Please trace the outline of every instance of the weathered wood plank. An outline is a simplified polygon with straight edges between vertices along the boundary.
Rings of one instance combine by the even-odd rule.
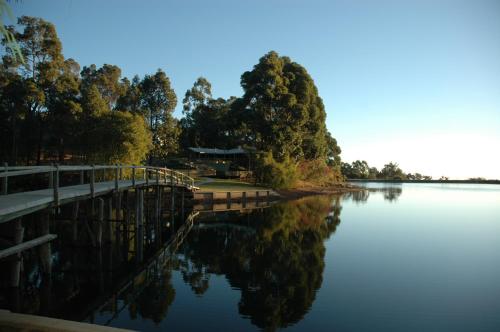
[[[54,178],[54,173],[77,171],[81,172],[89,170],[89,184],[84,184],[84,174],[80,172],[80,185],[61,187],[53,183],[59,179],[58,177],[49,182],[51,188],[4,195],[0,195],[0,223],[6,222],[19,217],[44,209],[53,205],[57,206],[76,201],[105,195],[114,191],[121,191],[137,187],[142,187],[150,185],[148,176],[145,180],[136,178],[136,169],[143,170],[144,173],[153,172],[157,173],[156,181],[156,185],[161,185],[170,186],[174,191],[176,187],[184,187],[190,190],[195,190],[200,189],[193,186],[194,180],[188,176],[178,172],[165,168],[146,166],[123,166],[119,165],[107,166],[90,166],[84,165],[80,166],[63,166],[53,167],[49,166],[37,167],[28,167],[10,172],[10,166],[8,171],[0,172],[0,176],[5,178],[5,185],[9,176],[13,176],[40,173],[47,173]],[[128,169],[132,169],[132,178],[129,180],[123,180],[115,175],[114,181],[95,182],[95,174],[92,174],[98,169],[113,169],[117,170]],[[161,175],[163,175],[165,182],[160,184]]]
[[[42,236],[29,241],[24,242],[11,247],[6,249],[0,250],[0,259],[19,253],[26,250],[43,244],[53,240],[58,236],[54,234],[48,234],[43,236]]]
[[[53,318],[23,314],[14,313],[4,310],[0,310],[0,330],[15,331],[43,331],[66,332],[72,331],[73,332],[109,332],[132,331],[123,329],[85,323],[76,322]]]

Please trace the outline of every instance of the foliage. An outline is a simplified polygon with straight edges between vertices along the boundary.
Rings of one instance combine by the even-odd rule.
[[[342,182],[343,182],[344,178],[341,172],[340,167],[336,166],[331,166],[327,164],[324,160],[320,159],[315,159],[317,160],[302,161],[298,163],[298,169],[299,179],[312,185],[321,186],[328,186]]]
[[[14,35],[6,27],[3,20],[4,12],[9,19],[14,20],[14,17],[11,8],[7,4],[6,0],[0,0],[0,35],[3,35],[2,40],[5,40],[6,47],[10,48],[13,54],[17,61],[24,63],[24,59],[21,51],[19,45],[18,45]]]
[[[151,152],[151,155],[160,160],[164,160],[168,155],[178,153],[179,151],[179,143],[180,137],[182,130],[178,121],[169,114],[168,113],[162,123],[158,124],[155,130],[155,135],[153,138],[153,148]]]
[[[375,179],[398,180],[429,180],[433,177],[422,175],[419,173],[412,174],[410,173],[407,174],[403,172],[397,163],[391,162],[387,164],[379,171],[374,167],[370,167],[366,161],[356,160],[350,164],[348,163],[341,163],[341,171],[344,176],[349,179]]]
[[[276,52],[272,51],[262,57],[252,70],[244,73],[241,77],[241,84],[244,91],[241,105],[246,112],[250,113],[250,121],[249,126],[253,132],[253,141],[258,148],[263,150],[271,147],[274,157],[281,161],[286,155],[296,159],[314,159],[327,157],[327,132],[325,122],[326,114],[322,100],[312,79],[304,67],[286,57],[281,57]]]
[[[256,161],[255,171],[257,182],[264,184],[276,189],[281,189],[293,187],[296,182],[298,177],[296,165],[288,156],[285,156],[281,162],[274,159],[272,152],[266,152],[259,156]]]
[[[151,135],[147,127],[143,118],[139,115],[132,114],[127,112],[107,112],[92,119],[94,122],[94,130],[85,132],[89,137],[90,144],[88,145],[89,149],[86,154],[86,161],[90,163],[113,163],[136,164],[140,163],[145,158],[151,143]]]
[[[115,65],[105,64],[99,68],[95,64],[81,68],[74,59],[63,59],[62,45],[52,24],[39,18],[24,16],[18,19],[18,28],[10,26],[6,28],[16,40],[25,61],[20,61],[9,39],[4,37],[2,41],[5,50],[0,67],[0,158],[14,164],[21,162],[28,164],[58,160],[59,162],[140,163],[147,157],[163,158],[170,153],[177,152],[181,128],[178,123],[171,115],[177,101],[169,79],[163,71],[159,70],[153,75],[147,75],[141,80],[137,75],[131,82],[126,78],[121,78],[121,69]]]
[[[406,176],[404,172],[400,169],[398,164],[396,163],[391,162],[387,164],[386,164],[382,170],[380,172],[381,177],[385,179],[405,180]]]
[[[233,104],[236,98],[232,97],[228,99],[220,98],[212,99],[211,84],[205,77],[199,77],[195,82],[192,88],[187,91],[183,100],[183,114],[186,116],[181,120],[181,124],[183,132],[182,143],[183,147],[208,147],[231,148],[241,144],[235,130],[238,125],[232,120],[235,120],[233,109]],[[241,120],[237,118],[237,123]]]
[[[177,97],[165,72],[159,68],[153,75],[135,76],[131,80],[122,76],[120,67],[111,64],[80,66],[74,59],[64,59],[61,44],[54,25],[40,18],[24,16],[19,18],[17,27],[8,26],[2,42],[5,50],[0,67],[0,158],[14,164],[21,162],[26,164],[56,161],[61,163],[82,161],[91,162],[140,162],[148,159],[149,163],[162,163],[169,155],[181,152],[181,147],[194,146],[228,148],[239,146],[251,146],[260,151],[271,151],[271,156],[260,158],[260,180],[277,187],[289,187],[296,181],[296,163],[311,160],[320,160],[319,166],[327,162],[330,179],[337,178],[341,151],[336,141],[325,128],[326,111],[313,80],[303,66],[272,51],[263,56],[255,66],[240,77],[244,93],[242,97],[212,98],[212,86],[206,78],[200,77],[186,93],[183,102],[184,118],[178,121],[171,116],[177,103]],[[21,62],[11,41],[17,39],[17,46],[25,61]]]

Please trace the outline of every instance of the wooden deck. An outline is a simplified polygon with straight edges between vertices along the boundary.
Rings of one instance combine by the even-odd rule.
[[[100,196],[129,189],[153,186],[172,186],[181,187],[191,190],[196,190],[193,179],[180,172],[165,168],[148,166],[120,165],[109,165],[39,166],[9,167],[6,163],[2,172],[0,171],[1,188],[0,197],[0,224],[46,208],[57,207],[63,204]],[[11,193],[8,178],[49,174],[48,188],[40,190],[25,188],[25,192]],[[60,186],[62,173],[76,173],[80,175],[80,185]],[[96,181],[96,172],[102,173],[103,178],[113,180]],[[123,172],[129,172],[128,178],[124,176]]]
[[[44,331],[59,332],[108,332],[119,332],[132,331],[130,330],[116,328],[85,323],[64,320],[60,319],[38,316],[24,314],[14,313],[4,310],[0,310],[0,331],[36,331],[40,332]]]
[[[45,189],[41,190],[18,193],[0,196],[0,223],[2,223],[24,215],[50,207],[54,202],[54,198],[53,189]],[[91,190],[88,184],[74,186],[60,187],[58,191],[59,199],[59,204],[63,204],[79,200],[91,198]],[[134,185],[131,180],[122,180],[117,182],[119,191],[156,184],[154,181],[136,180]],[[94,186],[94,197],[105,195],[115,190],[115,181],[107,182],[96,182]],[[158,185],[171,186],[170,182],[163,182]],[[186,185],[174,184],[178,187],[186,187]]]

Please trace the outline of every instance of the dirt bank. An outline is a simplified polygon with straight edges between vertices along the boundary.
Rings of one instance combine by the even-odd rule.
[[[364,188],[346,183],[329,186],[316,186],[302,185],[296,188],[291,189],[287,189],[275,190],[283,199],[288,200],[301,198],[306,196],[317,195],[329,195],[340,194],[348,192],[361,191],[366,189]]]

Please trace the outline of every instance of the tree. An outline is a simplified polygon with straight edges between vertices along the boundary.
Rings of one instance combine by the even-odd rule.
[[[81,100],[82,112],[80,138],[80,150],[86,162],[123,163],[129,163],[136,164],[141,162],[151,150],[152,137],[142,114],[133,113],[126,111],[115,111],[110,108],[118,98],[117,91],[121,77],[114,75],[121,70],[115,66],[105,65],[107,69],[97,69],[93,66],[86,68],[82,71],[82,96]]]
[[[18,19],[18,26],[22,27],[22,31],[18,31],[12,26],[7,27],[8,32],[14,36],[25,61],[20,61],[15,49],[6,37],[1,41],[5,48],[5,54],[2,60],[3,66],[11,71],[16,71],[21,78],[23,87],[14,93],[20,92],[26,94],[26,111],[22,130],[19,130],[17,121],[12,125],[13,133],[19,132],[26,143],[25,148],[26,162],[29,163],[33,156],[33,152],[36,151],[36,163],[40,163],[45,136],[45,122],[47,107],[46,102],[51,89],[58,77],[64,64],[64,58],[62,54],[62,46],[53,24],[38,18],[23,16]],[[13,137],[12,142],[17,145],[19,140]],[[13,151],[17,151],[17,146],[13,146]],[[22,135],[23,130],[27,136]],[[17,118],[13,116],[13,121]]]
[[[191,123],[194,119],[196,113],[200,111],[200,106],[206,106],[212,98],[211,87],[211,83],[207,79],[203,77],[199,77],[194,83],[192,88],[186,91],[185,96],[183,100],[183,114],[185,114],[189,125],[193,125]]]
[[[402,180],[406,179],[406,175],[403,172],[399,167],[400,166],[396,163],[391,162],[388,164],[384,165],[384,167],[380,172],[380,174],[383,178],[388,179]]]
[[[175,92],[171,87],[170,80],[162,70],[158,69],[154,75],[146,75],[140,84],[141,98],[142,102],[141,104],[152,133],[154,147],[149,156],[150,164],[154,158],[160,158],[168,153],[168,151],[162,151],[162,143],[168,133],[164,131],[168,128],[175,128],[171,125],[162,125],[168,121],[172,121],[169,119],[177,103],[177,98]],[[163,138],[160,137],[160,131],[162,131]],[[179,133],[172,133],[177,135]]]
[[[235,147],[241,141],[234,136],[238,134],[237,130],[240,126],[241,119],[235,118],[233,111],[233,104],[237,98],[233,96],[227,100],[223,98],[212,98],[210,81],[203,77],[199,77],[195,82],[192,88],[187,91],[183,100],[183,112],[185,116],[181,123],[183,130],[183,146],[230,148]]]
[[[76,146],[78,137],[74,135],[78,128],[82,110],[79,99],[80,90],[79,89],[80,82],[78,73],[79,71],[79,65],[72,59],[67,59],[61,67],[61,71],[57,77],[53,85],[49,90],[47,103],[46,103],[48,111],[47,118],[47,123],[49,127],[49,135],[48,144],[56,149],[59,162],[64,162],[65,153],[69,147],[70,150]]]
[[[327,151],[327,161],[328,165],[332,166],[336,166],[340,167],[341,165],[341,160],[340,156],[341,152],[341,148],[338,145],[336,139],[331,136],[330,132],[327,131],[326,135]]]
[[[367,162],[365,161],[364,161],[357,160],[352,163],[352,174],[353,178],[360,179],[365,179],[369,178],[370,168]]]
[[[377,179],[379,175],[379,172],[376,167],[370,167],[369,169],[369,173],[368,178],[371,179]]]
[[[250,128],[255,132],[254,143],[260,150],[271,149],[275,158],[282,161],[287,154],[296,159],[304,158],[306,159],[327,158],[327,134],[325,122],[326,115],[322,101],[312,79],[304,67],[292,61],[287,57],[281,57],[276,52],[272,51],[262,57],[252,70],[244,73],[241,77],[241,84],[244,91],[242,107],[251,114]]]
[[[173,154],[179,152],[179,143],[182,130],[180,124],[178,120],[174,118],[169,114],[166,118],[165,121],[158,126],[155,138],[153,142],[153,146],[152,155],[158,158],[165,159],[168,155]]]
[[[132,113],[137,113],[144,114],[142,102],[142,97],[141,84],[139,76],[135,75],[131,82],[126,78],[123,78],[121,82],[125,91],[124,94],[119,97],[115,106],[115,109],[121,111],[128,111]]]

